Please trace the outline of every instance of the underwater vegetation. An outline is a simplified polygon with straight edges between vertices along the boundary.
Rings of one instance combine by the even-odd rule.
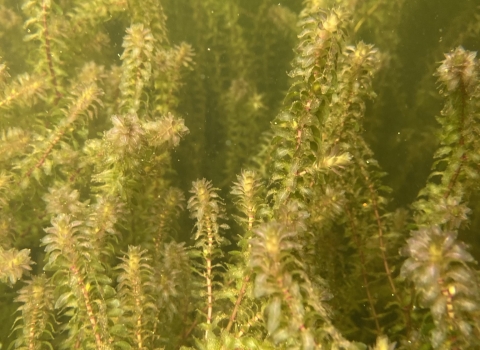
[[[290,0],[279,3],[271,0],[0,0],[0,349],[353,349],[480,349],[480,283],[477,262],[480,258],[480,64],[475,50],[480,46],[480,5],[474,1],[422,0]]]

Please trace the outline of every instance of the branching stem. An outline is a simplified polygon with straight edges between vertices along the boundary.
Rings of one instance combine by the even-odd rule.
[[[93,310],[88,291],[85,285],[83,277],[80,273],[78,269],[74,263],[70,268],[81,291],[89,320],[95,337],[95,341],[97,350],[104,350],[105,348],[101,336],[98,332],[98,323],[95,314]]]
[[[384,239],[384,234],[382,221],[381,216],[379,212],[379,207],[377,194],[373,184],[371,181],[367,171],[364,166],[360,162],[359,166],[365,182],[369,190],[371,203],[376,224],[377,228],[378,236],[379,248],[384,267],[391,290],[398,303],[398,304],[403,311],[403,313],[407,330],[410,330],[411,324],[410,309],[403,306],[403,302],[398,292],[394,282],[392,274],[392,270],[389,264],[387,257],[387,246]]]
[[[375,322],[375,326],[378,334],[380,334],[381,330],[379,322],[379,318],[377,314],[370,289],[369,283],[366,270],[366,261],[363,249],[355,223],[354,218],[349,208],[346,208],[346,211],[349,217],[349,220],[352,232],[352,236],[354,240],[358,250],[359,254],[362,277],[365,288],[367,294],[367,298],[370,305],[370,309]]]
[[[460,119],[459,141],[458,143],[460,147],[463,147],[465,142],[463,134],[464,130],[465,115],[466,101],[465,102],[466,97],[466,93],[464,85],[462,81],[460,82],[461,104],[460,111],[461,121]],[[445,199],[449,197],[453,188],[455,185],[460,174],[462,168],[467,158],[465,151],[460,158],[460,162],[452,178],[450,179],[447,190],[444,195]]]
[[[248,284],[250,279],[250,275],[247,275],[244,279],[238,296],[232,313],[230,317],[229,322],[226,328],[226,332],[229,332],[233,324],[237,314],[239,306],[240,305],[246,290],[246,288]]]
[[[44,29],[45,45],[45,52],[52,81],[52,84],[55,91],[56,97],[55,105],[59,101],[62,96],[60,92],[58,91],[57,86],[57,81],[56,76],[53,65],[53,61],[52,59],[50,41],[47,20],[47,15],[46,0],[43,0],[42,3],[43,25]]]
[[[61,129],[57,134],[53,141],[51,142],[49,146],[43,154],[39,161],[32,167],[27,171],[26,176],[26,177],[30,177],[32,173],[35,169],[40,168],[44,163],[46,159],[51,152],[55,146],[61,139],[65,133],[66,129]]]
[[[206,219],[207,229],[207,242],[208,240],[207,247],[205,256],[207,267],[206,275],[207,291],[207,296],[208,300],[207,305],[207,324],[211,324],[212,319],[213,307],[212,279],[212,263],[213,241],[213,233],[211,225],[210,220]],[[208,330],[206,336],[206,338],[208,334]]]

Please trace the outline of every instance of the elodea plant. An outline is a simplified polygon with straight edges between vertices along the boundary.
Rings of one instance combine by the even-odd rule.
[[[480,303],[479,274],[474,255],[479,243],[470,247],[460,239],[467,230],[477,230],[480,165],[480,64],[475,53],[458,46],[446,54],[434,72],[443,106],[437,117],[441,129],[430,175],[409,210],[393,208],[390,188],[367,140],[366,117],[382,110],[372,103],[397,78],[387,70],[400,67],[401,56],[394,53],[400,39],[372,29],[393,27],[392,13],[408,13],[402,1],[291,1],[282,6],[271,1],[204,0],[28,0],[19,5],[16,1],[2,0],[0,8],[0,120],[0,272],[1,342],[8,349],[307,349],[480,349]],[[289,81],[280,77],[277,86],[262,75],[281,71],[296,33],[297,39]],[[384,52],[358,39],[365,28],[371,39],[392,46]],[[284,83],[290,84],[281,108],[275,106]],[[479,29],[472,24],[464,36]],[[195,177],[189,191],[182,188]],[[177,39],[190,39],[190,45]]]

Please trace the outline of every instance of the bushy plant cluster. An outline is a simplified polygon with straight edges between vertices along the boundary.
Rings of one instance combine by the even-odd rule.
[[[372,0],[361,1],[293,0],[282,5],[271,1],[203,0],[26,0],[19,6],[15,0],[0,0],[0,159],[0,348],[21,349],[349,349],[480,349],[480,280],[475,254],[478,250],[478,186],[480,175],[480,65],[475,52],[461,46],[458,39],[469,43],[480,30],[480,9],[466,3],[453,15],[444,40],[453,45],[433,69],[438,91],[435,98],[443,107],[437,111],[438,130],[430,174],[415,200],[405,208],[392,198],[409,169],[389,179],[376,159],[371,144],[389,144],[373,131],[381,129],[387,104],[406,100],[400,75],[407,59],[399,52],[403,38],[392,31],[410,13],[406,1]],[[418,91],[418,104],[432,105],[426,78]],[[282,72],[290,60],[289,78]],[[409,147],[422,147],[420,138]]]

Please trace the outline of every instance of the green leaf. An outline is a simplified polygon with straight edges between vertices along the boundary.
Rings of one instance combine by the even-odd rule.
[[[274,298],[273,300],[267,308],[267,329],[270,334],[273,334],[278,327],[280,323],[281,313],[281,302],[280,298]]]
[[[114,343],[115,348],[119,348],[123,350],[128,350],[132,349],[131,345],[128,342],[124,341],[118,341]]]
[[[69,301],[70,297],[74,296],[73,295],[71,291],[70,291],[62,294],[57,300],[55,304],[55,309],[60,309],[64,307]]]
[[[126,334],[128,331],[124,324],[123,324],[118,323],[111,327],[110,328],[110,332],[115,335],[121,335],[119,336]]]

